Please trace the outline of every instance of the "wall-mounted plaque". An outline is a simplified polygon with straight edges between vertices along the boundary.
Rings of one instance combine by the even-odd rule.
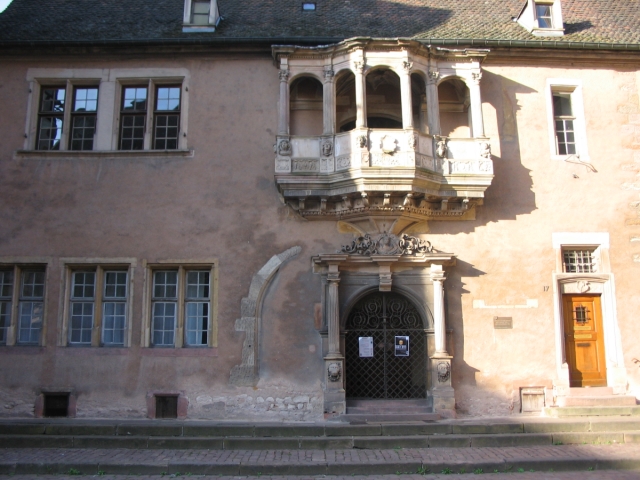
[[[409,356],[409,336],[395,336],[395,356]]]
[[[373,337],[359,337],[359,357],[374,357],[373,348]]]
[[[494,322],[494,329],[513,329],[513,324],[512,317],[495,317],[493,318]]]

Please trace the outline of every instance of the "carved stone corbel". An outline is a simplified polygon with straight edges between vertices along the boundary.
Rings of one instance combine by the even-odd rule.
[[[369,202],[368,195],[366,192],[362,192],[361,194],[361,198],[363,206],[365,207],[369,207]]]

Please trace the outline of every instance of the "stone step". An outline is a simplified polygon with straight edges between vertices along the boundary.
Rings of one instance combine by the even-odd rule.
[[[46,435],[8,435],[0,436],[0,448],[67,449],[122,449],[223,450],[329,450],[364,449],[441,448],[523,447],[580,444],[609,444],[640,443],[640,431],[628,432],[579,432],[492,434],[470,434],[387,436],[288,437],[186,437],[138,436],[134,437],[120,436],[68,436]]]
[[[600,416],[640,416],[640,406],[568,406],[566,407],[546,407],[544,410],[545,415],[556,418],[566,417],[585,416],[595,417]]]
[[[613,387],[584,387],[576,388],[578,387],[573,387],[569,389],[569,396],[606,396],[613,395]]]
[[[598,396],[591,396],[581,395],[579,396],[575,396],[559,397],[557,400],[558,406],[563,407],[578,406],[634,406],[637,404],[635,396],[616,395]]]

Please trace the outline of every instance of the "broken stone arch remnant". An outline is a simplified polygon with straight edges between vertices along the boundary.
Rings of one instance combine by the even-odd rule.
[[[229,384],[239,386],[255,386],[259,378],[259,343],[261,323],[261,309],[264,295],[272,279],[283,263],[299,254],[301,250],[301,246],[294,246],[279,254],[273,256],[254,276],[251,282],[248,296],[241,299],[241,317],[236,320],[235,327],[236,331],[246,333],[242,349],[242,363],[233,367],[230,374]]]

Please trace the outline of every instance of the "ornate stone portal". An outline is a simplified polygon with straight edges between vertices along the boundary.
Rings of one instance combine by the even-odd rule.
[[[426,332],[428,361],[424,367],[429,373],[430,382],[425,393],[428,402],[433,404],[434,411],[446,416],[455,416],[454,390],[451,385],[452,359],[447,350],[444,296],[445,267],[455,265],[455,255],[436,251],[430,243],[413,236],[384,233],[377,235],[363,235],[333,254],[323,254],[313,257],[314,272],[323,276],[323,304],[324,336],[323,349],[325,361],[324,388],[324,408],[326,414],[342,414],[346,412],[345,377],[350,365],[345,364],[343,334],[345,321],[352,307],[364,296],[377,290],[383,292],[393,291],[410,299],[428,320]]]

